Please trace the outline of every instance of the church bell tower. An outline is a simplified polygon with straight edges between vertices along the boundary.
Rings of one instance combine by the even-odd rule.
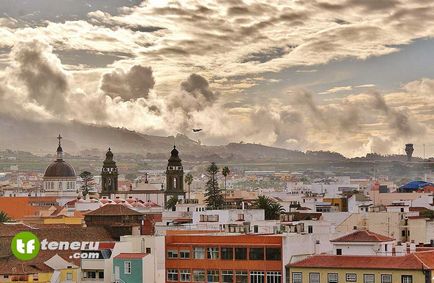
[[[111,194],[117,193],[118,189],[118,172],[117,168],[116,163],[113,159],[113,153],[112,153],[110,148],[109,148],[106,154],[106,159],[104,160],[102,169],[101,174],[101,184],[102,182],[101,196],[105,196],[110,197]]]
[[[179,199],[185,199],[184,182],[184,173],[183,168],[180,157],[179,158],[179,153],[175,145],[173,149],[172,149],[170,158],[168,159],[168,163],[166,171],[166,182],[165,201],[166,204],[167,200],[173,197],[177,197]]]

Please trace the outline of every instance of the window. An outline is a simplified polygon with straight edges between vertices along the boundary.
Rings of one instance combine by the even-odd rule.
[[[250,248],[249,257],[250,260],[264,260],[264,248],[262,247],[260,248]]]
[[[279,248],[266,248],[266,260],[281,260],[281,249]]]
[[[390,274],[382,274],[381,277],[381,283],[392,283],[392,275]]]
[[[66,279],[67,280],[73,281],[71,280],[73,280],[73,276],[72,272],[67,272]]]
[[[150,254],[151,252],[151,248],[146,248],[146,253]]]
[[[168,250],[167,255],[168,258],[178,258],[178,250]]]
[[[226,260],[232,260],[233,258],[233,248],[229,247],[222,247],[221,250],[221,259]]]
[[[167,281],[178,281],[178,270],[174,269],[169,269],[167,272]]]
[[[338,283],[338,274],[336,273],[328,273],[328,283]]]
[[[206,278],[205,274],[205,270],[193,270],[193,282],[205,282]]]
[[[233,283],[233,271],[231,270],[223,270],[222,273],[222,282],[225,283]]]
[[[357,274],[355,273],[346,273],[346,282],[357,282]]]
[[[293,272],[292,275],[292,283],[302,283],[302,273],[300,272]]]
[[[125,261],[124,264],[124,274],[131,274],[131,261]],[[94,276],[93,278],[95,278]]]
[[[254,229],[254,233],[258,233],[259,232],[259,228],[258,225],[254,225],[253,227]]]
[[[267,280],[266,283],[280,283],[282,282],[281,277],[282,277],[280,272],[267,272],[267,277],[266,275]]]
[[[207,258],[210,259],[218,259],[219,257],[219,251],[218,247],[208,247],[207,250]]]
[[[235,248],[235,259],[240,260],[246,260],[247,258],[247,248]]]
[[[219,220],[219,215],[209,215],[203,214],[201,215],[200,216],[200,222],[218,222]]]
[[[217,270],[208,270],[207,273],[207,282],[216,282],[218,283],[219,281],[219,271]]]
[[[180,250],[179,253],[179,257],[182,259],[189,259],[190,257],[190,250]]]
[[[88,271],[87,274],[85,272],[85,278],[97,279],[96,278],[96,272],[92,271]]]
[[[309,273],[309,283],[320,283],[320,274],[318,273]]]
[[[190,270],[180,270],[180,281],[183,282],[190,282],[191,280],[191,275]]]
[[[205,248],[201,247],[195,247],[194,250],[194,258],[197,259],[205,259]]]
[[[402,275],[401,278],[401,283],[413,283],[413,279],[412,275]]]
[[[98,272],[98,275],[100,279],[103,279],[104,277],[104,273],[105,272],[102,271]]]
[[[375,275],[373,274],[364,274],[363,276],[364,278],[363,283],[374,283],[375,281]]]
[[[238,220],[241,220],[239,221],[244,220],[244,214],[238,214]]]
[[[405,237],[406,235],[406,231],[404,230],[402,230],[402,237]]]
[[[342,255],[342,249],[336,249],[336,255]]]
[[[235,282],[238,283],[248,283],[248,276],[247,271],[236,271],[235,276]]]
[[[313,233],[313,226],[312,225],[308,225],[308,233]]]
[[[262,271],[251,271],[250,274],[250,283],[264,283],[264,272]]]

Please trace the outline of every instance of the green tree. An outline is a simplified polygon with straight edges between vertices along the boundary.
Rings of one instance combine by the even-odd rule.
[[[206,199],[205,202],[207,203],[207,207],[211,209],[221,209],[223,208],[225,203],[224,198],[220,189],[218,185],[217,175],[219,171],[219,169],[217,165],[213,162],[208,167],[206,171],[206,174],[208,178],[208,180],[206,184],[206,190],[205,195]]]
[[[176,196],[172,196],[166,203],[166,209],[170,210],[175,211],[177,203],[178,203],[178,197]]]
[[[84,171],[79,175],[82,180],[83,183],[81,187],[83,198],[86,199],[86,197],[89,193],[90,189],[93,185],[94,178],[92,174],[93,173],[91,173],[87,171]]]
[[[260,209],[264,209],[265,213],[265,219],[268,220],[277,220],[282,212],[284,211],[283,207],[277,202],[266,196],[259,196],[256,200],[254,204],[254,208]]]
[[[222,174],[224,177],[224,192],[225,190],[224,194],[225,204],[226,202],[227,194],[227,190],[226,185],[227,177],[230,173],[230,170],[228,166],[224,166],[222,169]]]
[[[193,181],[193,175],[191,173],[187,173],[185,176],[184,181],[188,186],[188,193],[187,198],[190,199],[190,190],[191,192],[190,188]]]
[[[12,220],[11,219],[4,211],[0,211],[0,223],[8,222]]]

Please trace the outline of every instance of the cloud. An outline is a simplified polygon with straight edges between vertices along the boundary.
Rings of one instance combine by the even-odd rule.
[[[334,87],[325,91],[320,93],[321,94],[333,94],[344,91],[350,91],[354,88],[351,86],[342,86],[338,87]]]
[[[69,90],[68,80],[66,75],[61,68],[60,61],[57,57],[52,54],[52,50],[50,46],[34,39],[33,41],[29,42],[17,44],[13,49],[11,54],[16,65],[15,74],[18,80],[23,83],[27,91],[29,98],[49,111],[58,114],[65,113],[67,109],[66,97]]]
[[[126,100],[132,99],[136,99],[142,97],[147,97],[150,90],[154,87],[155,83],[151,67],[146,67],[139,65],[133,65],[129,70],[125,71],[122,69],[116,69],[109,73],[104,74],[102,78],[100,87],[102,91],[103,91],[112,98],[119,97]]]

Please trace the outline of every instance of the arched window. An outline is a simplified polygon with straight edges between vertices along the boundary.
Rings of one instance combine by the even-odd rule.
[[[177,189],[177,180],[175,176],[174,179],[174,189]]]

